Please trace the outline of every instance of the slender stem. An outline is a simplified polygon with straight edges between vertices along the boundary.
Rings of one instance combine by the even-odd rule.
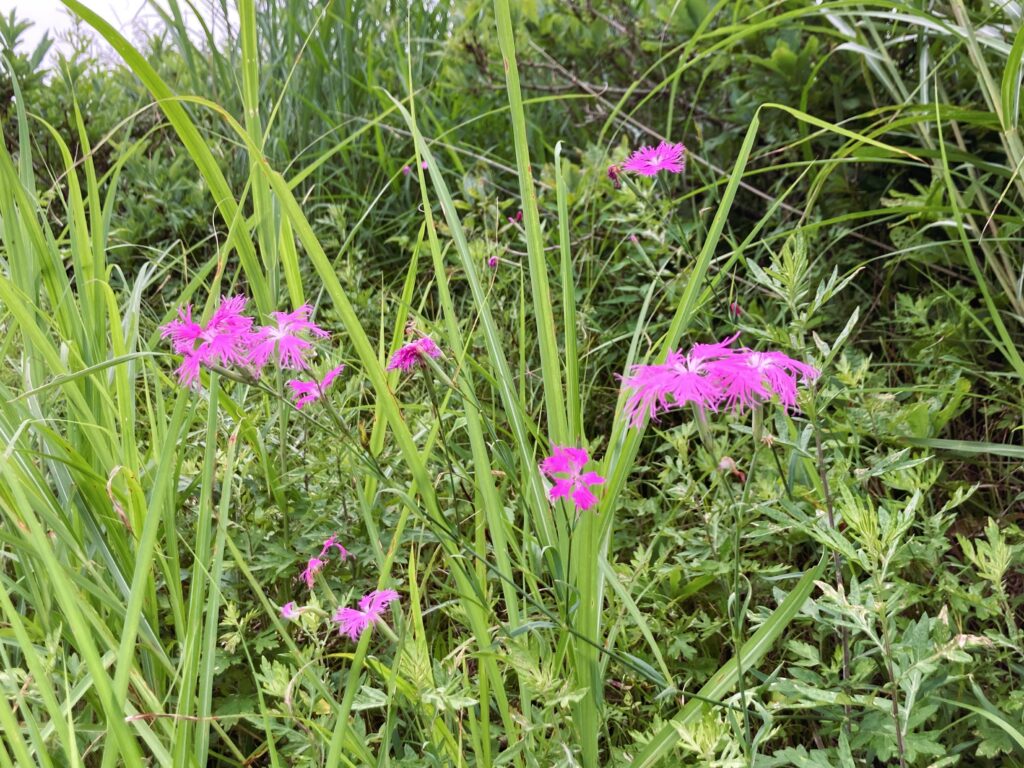
[[[630,177],[627,172],[619,170],[618,178],[620,179],[631,189],[638,199],[642,200],[645,204],[649,204],[649,193],[642,191]]]
[[[457,502],[457,492],[455,484],[455,472],[454,467],[445,437],[445,433],[443,429],[439,429],[438,433],[441,446],[448,468],[453,511]],[[438,403],[438,399],[435,387],[436,383],[432,376],[427,376],[425,368],[424,373],[425,377],[430,379],[427,382],[427,387],[434,416],[440,428],[442,422]],[[458,514],[456,513],[454,523],[458,525]],[[472,499],[469,500],[472,505]]]
[[[781,480],[786,493],[787,499],[791,502],[795,501],[787,478],[778,455],[773,447],[770,452],[776,466],[780,480]]]
[[[887,673],[892,690],[891,705],[891,710],[894,723],[900,768],[906,768],[905,748],[903,734],[899,712],[898,695],[899,690],[892,661],[892,654],[886,614],[887,608],[885,602],[879,602],[879,616],[881,633]],[[879,584],[879,589],[883,588]]]
[[[742,645],[744,612],[743,601],[740,593],[741,563],[741,533],[744,522],[743,512],[746,502],[747,488],[751,477],[755,470],[760,444],[755,443],[754,452],[742,495],[738,504],[734,499],[732,505],[734,512],[732,589],[734,597],[732,623],[733,642],[737,668],[737,690],[740,696],[744,723],[744,739],[743,746],[748,765],[751,764],[750,745],[752,738],[749,710],[747,706],[742,661]],[[727,483],[730,499],[734,496]]]
[[[279,476],[283,479],[287,476],[288,454],[286,446],[288,438],[288,407],[284,400],[278,399],[277,404],[279,429],[278,450]],[[283,544],[286,550],[291,550],[291,543],[289,513],[286,494],[282,493],[276,498],[281,508]],[[276,384],[276,390],[281,393],[284,389],[282,373],[279,367],[275,370]]]
[[[732,641],[734,646],[737,672],[737,691],[740,697],[744,728],[743,748],[747,764],[751,764],[750,746],[752,733],[749,710],[747,706],[742,659],[743,605],[740,593],[740,564],[741,535],[743,522],[742,509],[746,502],[750,479],[756,467],[759,445],[759,441],[755,441],[754,453],[741,497],[738,503],[728,482],[720,483],[725,488],[734,516],[732,585],[733,607],[730,613]],[[695,408],[696,420],[698,432],[705,447],[711,455],[713,464],[717,464],[719,457],[719,451],[704,414],[699,408]]]
[[[817,384],[812,386],[812,395],[808,411],[815,437],[817,465],[825,502],[828,524],[831,529],[836,529],[833,500],[826,471],[822,437],[817,410]],[[851,660],[849,629],[843,625],[840,630],[842,650],[842,677],[844,692],[848,692]],[[833,548],[832,555],[835,573],[836,588],[840,595],[845,595],[843,572],[843,559],[839,552]],[[849,703],[844,703],[844,710],[846,717],[844,728],[849,736],[851,726],[852,711]]]
[[[762,430],[762,412],[759,405],[754,411],[752,417],[754,441],[753,453],[747,475],[743,482],[742,494],[738,504],[734,504],[735,514],[733,578],[733,589],[735,596],[734,644],[736,649],[736,657],[738,680],[737,689],[742,697],[745,733],[744,749],[748,764],[752,762],[750,753],[751,729],[744,685],[741,653],[743,632],[743,602],[740,598],[741,532],[744,524],[743,513],[746,507],[750,487],[756,471],[762,443],[760,437]],[[729,490],[730,498],[732,495],[731,487],[726,486]]]

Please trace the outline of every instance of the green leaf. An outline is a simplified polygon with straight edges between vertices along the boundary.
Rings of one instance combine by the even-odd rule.
[[[738,678],[737,660],[734,658],[721,667],[699,691],[699,698],[694,697],[639,751],[632,764],[632,768],[653,768],[672,751],[679,737],[678,726],[694,723],[701,715],[706,701],[720,700],[736,685]],[[814,583],[824,571],[826,559],[822,557],[817,566],[804,574],[790,593],[748,641],[742,647],[740,654],[742,669],[749,670],[760,662],[766,653],[770,651],[786,627],[797,615],[814,588]]]

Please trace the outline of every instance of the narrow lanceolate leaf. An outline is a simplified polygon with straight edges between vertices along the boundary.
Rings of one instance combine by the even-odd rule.
[[[67,7],[91,26],[113,47],[154,96],[209,186],[212,197],[231,235],[227,245],[236,248],[250,284],[253,296],[260,311],[266,313],[275,308],[252,241],[246,234],[239,232],[239,224],[244,217],[211,150],[175,94],[147,60],[110,24],[77,0],[62,0]]]
[[[555,335],[553,310],[531,164],[514,41],[513,29],[508,0],[495,0],[495,13],[499,43],[503,58],[516,158],[518,180],[523,207],[523,222],[526,232],[530,282],[541,358],[542,374],[549,434],[553,442],[564,443],[566,422],[561,381],[561,367]]]
[[[1020,98],[1022,83],[1022,59],[1024,59],[1024,27],[1020,27],[1017,32],[1003,72],[1000,89],[1001,113],[1000,117],[1004,131],[1016,130],[1019,124],[1020,110]]]

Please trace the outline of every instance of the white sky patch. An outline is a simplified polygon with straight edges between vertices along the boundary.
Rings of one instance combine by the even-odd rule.
[[[46,32],[54,42],[47,60],[53,63],[56,51],[68,51],[67,32],[75,27],[75,18],[60,0],[0,0],[0,13],[7,17],[13,8],[17,20],[31,21],[33,25],[20,39],[18,51],[22,53],[31,53]],[[162,21],[149,0],[82,0],[82,3],[101,16],[130,41],[137,44],[146,38],[147,33],[162,28]],[[199,0],[193,3],[199,10],[205,22],[222,34],[215,34],[215,39],[223,37],[224,22],[219,11],[215,13],[210,0]],[[202,39],[201,26],[187,3],[182,0],[179,4],[185,17],[186,24],[195,39]],[[88,25],[83,25],[83,29],[96,36]],[[230,20],[232,27],[236,25],[236,17]]]

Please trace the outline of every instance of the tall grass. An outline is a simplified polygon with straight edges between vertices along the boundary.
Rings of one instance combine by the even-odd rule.
[[[2,344],[15,372],[0,381],[2,548],[0,606],[9,634],[0,646],[5,668],[24,671],[8,707],[0,707],[3,765],[286,765],[296,753],[312,765],[399,765],[426,755],[450,765],[540,765],[539,757],[595,768],[625,754],[634,766],[673,765],[678,741],[711,710],[771,729],[751,690],[772,676],[759,665],[782,644],[818,584],[844,584],[830,557],[837,533],[821,533],[808,568],[783,564],[775,606],[751,606],[740,585],[744,530],[737,521],[726,598],[735,621],[729,645],[696,692],[671,677],[664,638],[641,609],[642,590],[619,579],[617,539],[644,464],[645,428],[630,428],[619,408],[603,434],[586,434],[594,374],[580,357],[581,297],[598,281],[574,251],[574,233],[584,218],[571,207],[562,143],[553,148],[553,211],[542,217],[538,168],[548,149],[535,139],[516,55],[521,23],[506,0],[494,0],[493,30],[502,61],[506,106],[526,251],[521,280],[498,287],[468,236],[453,147],[423,90],[430,73],[424,52],[454,24],[451,4],[415,4],[385,35],[349,0],[311,7],[239,0],[237,37],[222,52],[195,46],[173,1],[165,20],[188,64],[188,89],[176,89],[117,30],[78,0],[64,1],[114,49],[149,92],[209,190],[224,237],[184,290],[187,298],[246,291],[260,315],[309,301],[336,324],[345,359],[360,379],[325,417],[296,414],[278,382],[235,381],[215,372],[200,392],[176,388],[154,328],[162,321],[145,302],[166,266],[154,261],[132,276],[108,261],[121,164],[98,174],[81,115],[75,115],[85,155],[75,159],[56,130],[65,165],[50,208],[36,188],[28,126],[33,117],[19,99],[20,143],[0,148],[1,300],[10,335]],[[643,299],[629,308],[625,364],[660,361],[707,324],[700,321],[736,273],[790,299],[784,335],[801,353],[812,354],[818,310],[850,281],[835,274],[818,284],[753,265],[753,249],[783,252],[824,226],[814,212],[831,176],[849,161],[930,170],[945,195],[924,213],[949,232],[983,295],[985,312],[970,317],[1019,377],[1020,271],[1011,242],[990,225],[1019,214],[1021,147],[1017,121],[1023,43],[980,34],[960,3],[950,20],[911,8],[837,2],[713,23],[713,13],[661,61],[680,62],[639,101],[602,99],[608,115],[602,137],[638,127],[630,110],[671,91],[712,52],[787,24],[831,25],[845,49],[860,57],[894,103],[837,125],[790,105],[759,104],[727,170],[699,158],[691,187],[672,202],[697,209],[692,258],[672,286],[656,271]],[[293,475],[309,433],[337,445],[338,504],[354,505],[374,583],[403,592],[386,648],[372,632],[340,650],[323,632],[310,643],[281,619],[265,573],[253,565],[243,504],[260,484],[281,517],[284,548],[300,548]],[[390,153],[393,136],[410,138],[417,229],[398,295],[369,308],[344,271],[344,259],[405,164]],[[923,57],[919,86],[909,89],[880,36],[880,19],[966,47],[987,110],[957,110],[941,98],[939,63]],[[822,430],[801,416],[780,415],[774,422],[782,456],[770,482],[801,488],[810,506],[831,505]],[[596,514],[550,503],[536,464],[555,444],[589,446],[607,479]],[[798,178],[740,237],[729,224],[738,200],[764,173],[788,169],[762,149],[768,117],[799,133],[793,147],[809,149]],[[372,166],[338,182],[362,208],[333,256],[304,189],[344,176],[357,139],[371,144]],[[447,353],[410,380],[384,368],[410,322],[433,329]],[[605,694],[626,673],[645,684],[638,692],[662,719],[643,735],[622,732]],[[256,704],[232,711],[219,656],[228,634],[237,638],[248,667],[229,671],[256,681]],[[960,137],[963,126],[998,130],[1006,161],[981,163]],[[244,171],[226,167],[205,127],[213,123],[245,157]],[[855,312],[843,332],[816,347],[821,362],[832,365],[859,317]],[[283,705],[267,701],[274,662],[290,665]],[[896,209],[852,212],[827,223],[854,227],[892,215]],[[723,431],[758,455],[759,424]],[[713,487],[740,521],[746,505],[716,482]],[[286,651],[268,660],[269,641],[248,636],[256,625]],[[818,392],[808,413],[827,413],[835,396]],[[909,727],[891,680],[897,733]],[[981,46],[994,50],[1006,68],[997,79]],[[740,738],[751,760],[761,740],[747,729]],[[982,709],[1008,733],[1016,732],[1006,715]],[[308,739],[295,753],[285,749],[296,732]],[[627,627],[643,640],[640,648],[622,640]],[[694,579],[693,596],[713,584]],[[832,154],[813,160],[820,141]]]

